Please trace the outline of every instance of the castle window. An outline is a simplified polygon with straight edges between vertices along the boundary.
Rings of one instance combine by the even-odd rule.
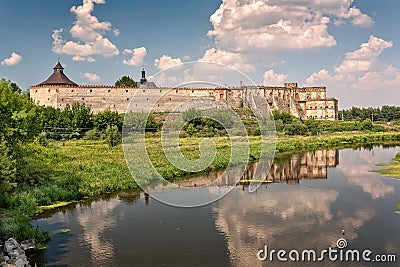
[[[142,91],[145,92],[145,90]]]
[[[129,91],[130,90],[126,90],[127,94]]]
[[[64,101],[64,99],[60,100],[63,101]]]
[[[48,97],[48,102],[50,100]]]
[[[105,98],[102,99],[105,100]]]
[[[192,90],[192,93],[194,93],[194,90]]]
[[[35,93],[37,93],[37,90],[35,90]]]
[[[73,88],[71,91],[72,92],[74,92]]]
[[[48,89],[48,92],[50,92],[50,89]]]
[[[84,100],[84,98],[81,99]]]
[[[168,99],[171,101],[172,99],[173,98]]]
[[[178,90],[176,90],[176,93],[178,93]]]
[[[162,91],[163,90],[160,90],[160,94]]]
[[[129,101],[129,98],[127,98],[127,101]]]
[[[159,107],[160,105],[161,104],[156,105]]]
[[[111,92],[110,88],[108,91],[109,92]]]
[[[114,105],[114,109],[116,107],[115,103]]]
[[[92,92],[92,89],[90,89],[90,92]]]

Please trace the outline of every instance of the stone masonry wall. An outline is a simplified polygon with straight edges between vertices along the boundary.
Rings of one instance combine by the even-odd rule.
[[[216,107],[226,105],[233,107],[238,107],[249,106],[250,96],[259,95],[265,98],[269,104],[271,109],[278,109],[284,112],[289,112],[293,115],[300,118],[307,118],[336,120],[338,111],[338,101],[333,98],[326,98],[326,87],[310,87],[298,88],[296,83],[286,83],[284,87],[275,87],[259,86],[232,88],[141,88],[106,86],[31,86],[30,91],[31,98],[39,105],[50,106],[63,109],[67,104],[71,105],[76,102],[84,103],[92,109],[94,113],[98,113],[107,109],[121,113],[125,113],[129,104],[131,109],[137,111],[145,111],[150,104],[152,111],[159,112],[168,112],[172,110],[183,102],[188,102],[187,107],[189,106],[200,109],[207,103],[214,102],[213,106]],[[154,99],[161,97],[157,103],[151,103]],[[131,103],[134,96],[136,101]]]

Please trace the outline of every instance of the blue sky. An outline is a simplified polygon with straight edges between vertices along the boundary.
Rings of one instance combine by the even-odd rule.
[[[339,98],[340,107],[398,105],[400,98],[398,91],[400,86],[400,37],[398,33],[400,1],[392,0],[371,1],[367,0],[259,0],[187,1],[183,0],[155,1],[79,0],[70,1],[52,0],[32,1],[28,0],[1,0],[0,5],[0,76],[15,82],[25,89],[46,79],[51,73],[56,62],[59,57],[69,78],[80,84],[112,84],[123,75],[129,75],[138,81],[143,65],[149,75],[169,67],[189,61],[210,61],[232,66],[245,73],[258,84],[277,85],[287,82],[298,82],[300,86],[311,85],[327,85],[328,96]]]

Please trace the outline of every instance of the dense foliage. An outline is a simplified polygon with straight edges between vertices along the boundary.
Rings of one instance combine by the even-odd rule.
[[[120,86],[133,87],[137,87],[137,82],[134,81],[131,77],[127,76],[123,76],[115,82],[115,86]]]
[[[34,105],[26,92],[22,94],[20,89],[9,81],[2,79],[0,82],[0,120],[2,124],[0,130],[0,208],[11,208],[11,219],[0,222],[0,232],[8,232],[21,239],[30,237],[34,237],[40,242],[45,240],[48,236],[37,230],[30,227],[30,218],[35,210],[36,205],[35,201],[28,200],[21,195],[14,195],[15,198],[10,197],[7,192],[15,190],[17,186],[31,185],[38,182],[37,178],[28,164],[27,151],[24,146],[34,140],[41,131],[40,108]]]
[[[384,127],[380,125],[376,125],[368,118],[362,121],[338,121],[316,120],[309,119],[307,120],[301,120],[294,117],[287,113],[282,113],[278,111],[274,111],[273,113],[276,127],[276,131],[288,135],[318,135],[324,133],[344,132],[357,131],[364,131],[381,132],[386,131]]]
[[[20,94],[20,90],[11,85],[10,81],[2,79],[0,82],[0,120],[2,124],[0,128],[0,158],[2,159],[0,163],[0,183],[2,186],[0,192],[10,188],[10,186],[20,182],[28,180],[29,176],[26,172],[25,162],[23,157],[24,153],[22,145],[31,141],[40,133],[41,129],[40,116],[40,109],[33,104],[27,93]]]
[[[376,122],[378,121],[383,122],[387,122],[400,121],[400,107],[392,106],[383,106],[380,108],[371,108],[373,107],[366,108],[352,107],[351,109],[339,111],[339,119],[344,120],[355,120],[362,121],[368,119],[372,119],[370,120]]]
[[[47,137],[54,139],[68,139],[82,135],[88,130],[93,128],[93,115],[91,109],[83,104],[75,103],[71,106],[67,105],[64,110],[58,109],[51,107],[42,107],[42,113],[41,113],[43,132],[47,134]]]

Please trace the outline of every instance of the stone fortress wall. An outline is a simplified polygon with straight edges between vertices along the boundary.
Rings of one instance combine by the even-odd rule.
[[[191,107],[201,109],[205,102],[214,102],[215,106],[226,105],[236,108],[251,106],[251,97],[257,95],[264,97],[269,104],[271,109],[289,113],[299,118],[313,118],[319,120],[338,120],[338,100],[326,97],[326,87],[307,87],[299,88],[297,83],[286,83],[281,87],[257,86],[244,86],[233,88],[163,88],[157,87],[152,83],[148,83],[142,71],[142,78],[139,88],[131,87],[99,86],[77,85],[69,80],[69,84],[58,80],[54,76],[59,71],[67,79],[63,72],[63,67],[54,67],[54,74],[49,78],[49,82],[44,82],[38,85],[30,87],[30,96],[38,105],[50,106],[63,109],[67,104],[71,105],[76,102],[83,103],[88,106],[96,113],[109,109],[121,113],[125,113],[129,104],[135,95],[135,102],[130,105],[136,111],[144,111],[147,102],[162,96],[158,102],[154,104],[152,112],[172,112],[181,102],[189,102]]]

